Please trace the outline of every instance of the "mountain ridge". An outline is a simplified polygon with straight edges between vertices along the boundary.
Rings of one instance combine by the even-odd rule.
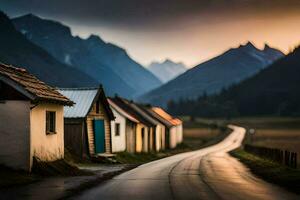
[[[224,88],[226,88],[243,80],[254,75],[282,56],[284,56],[284,54],[278,50],[274,49],[273,51],[267,50],[261,50],[255,47],[252,43],[248,42],[247,44],[238,46],[237,48],[232,48],[217,56],[194,67],[167,83],[137,98],[140,101],[146,103],[152,103],[166,108],[167,103],[171,100],[177,101],[181,99],[196,99],[204,93],[213,94],[220,92]]]
[[[201,97],[197,100],[186,101],[175,103],[174,102],[169,105],[169,111],[178,114],[199,116],[206,117],[226,117],[249,116],[300,116],[300,89],[299,91],[300,78],[299,74],[300,70],[300,47],[298,47],[292,52],[282,58],[277,60],[268,67],[264,69],[257,74],[245,80],[238,84],[231,87],[217,95]],[[185,110],[180,108],[185,107]],[[201,112],[198,108],[201,108]]]
[[[30,73],[36,76],[41,80],[53,86],[60,87],[68,87],[91,86],[95,86],[99,85],[99,82],[82,72],[75,69],[58,61],[47,52],[43,49],[29,41],[19,32],[15,28],[12,22],[7,15],[0,11],[0,44],[1,42],[0,51],[0,61],[3,63],[12,65],[24,68]]]
[[[149,64],[147,68],[148,68],[150,72],[151,72],[157,77],[164,83],[165,83],[173,79],[179,75],[183,73],[187,70],[187,67],[181,62],[173,62],[172,60],[168,59],[165,60],[161,62],[159,62],[155,61]]]
[[[161,82],[145,68],[130,58],[125,49],[121,48],[116,45],[103,41],[98,35],[92,34],[86,39],[81,38],[77,36],[72,36],[70,27],[69,27],[59,22],[42,18],[31,14],[18,17],[13,19],[14,24],[30,41],[43,48],[60,61],[70,65],[88,74],[103,84],[108,91],[108,95],[118,94],[125,97],[130,98],[134,96],[145,92],[159,86]]]

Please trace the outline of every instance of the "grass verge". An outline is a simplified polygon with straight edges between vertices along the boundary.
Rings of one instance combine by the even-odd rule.
[[[127,164],[138,164],[136,165],[142,164],[166,157],[180,153],[186,152],[191,150],[188,146],[183,143],[182,144],[178,145],[175,149],[158,152],[138,153],[131,153],[125,152],[117,153],[116,156],[115,160],[116,159],[118,163]]]
[[[270,160],[265,159],[249,153],[244,151],[244,150],[239,149],[231,152],[229,153],[233,156],[237,158],[248,167],[249,167],[252,172],[265,180],[283,187],[290,191],[295,193],[300,194],[300,170],[298,169],[293,169],[279,164]]]

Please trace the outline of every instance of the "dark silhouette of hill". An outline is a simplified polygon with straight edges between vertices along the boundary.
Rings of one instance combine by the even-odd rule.
[[[279,58],[285,55],[277,49],[270,48],[267,44],[263,50],[258,49],[250,43],[250,42],[235,49],[231,49],[220,55],[191,69],[174,79],[158,88],[147,93],[138,98],[138,100],[146,103],[150,103],[165,107],[168,101],[172,100],[177,101],[180,99],[195,99],[202,95],[205,92],[210,95],[219,93],[222,88],[226,88],[256,74]]]
[[[53,86],[64,87],[92,86],[99,85],[99,82],[95,80],[91,77],[84,73],[76,69],[62,63],[58,61],[46,51],[34,44],[28,40],[19,32],[15,28],[11,21],[4,13],[0,11],[0,62],[17,66],[24,68],[45,82]]]
[[[238,84],[231,87],[227,90],[223,90],[219,95],[208,96],[206,95],[201,97],[197,100],[191,101],[182,101],[178,103],[170,102],[169,107],[170,111],[177,114],[184,114],[202,116],[221,116],[225,117],[238,116],[263,116],[267,115],[278,116],[300,116],[300,91],[299,87],[300,83],[300,48],[298,47],[291,53],[275,62],[270,66],[262,71],[258,74]]]
[[[73,36],[69,27],[62,24],[56,21],[45,19],[29,14],[13,19],[14,24],[18,30],[24,34],[29,40],[47,51],[58,60],[77,69],[86,73],[103,84],[109,95],[118,94],[125,97],[131,97],[148,91],[160,85],[162,83],[153,74],[130,58],[125,50],[113,44],[104,42],[99,36],[92,35],[86,39],[83,39],[77,36]]]

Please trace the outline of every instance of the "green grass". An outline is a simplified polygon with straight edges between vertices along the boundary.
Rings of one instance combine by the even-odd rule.
[[[229,153],[233,156],[237,158],[248,167],[249,167],[252,172],[265,180],[283,187],[290,191],[300,194],[300,170],[298,169],[293,169],[277,163],[257,156],[246,152],[240,149],[239,149]]]
[[[117,162],[124,164],[142,164],[166,157],[180,153],[186,152],[190,150],[191,150],[190,147],[183,143],[179,145],[175,148],[176,149],[162,151],[160,152],[139,153],[132,153],[124,152],[118,153],[116,154],[116,158]]]
[[[147,153],[133,154],[126,152],[116,153],[116,159],[119,163],[126,164],[141,164],[152,161],[158,159],[163,157],[159,157],[159,155],[154,153]]]

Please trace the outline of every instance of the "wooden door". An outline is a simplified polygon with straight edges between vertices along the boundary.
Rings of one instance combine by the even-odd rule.
[[[104,153],[105,151],[105,133],[104,124],[104,120],[99,119],[95,119],[93,125],[94,123],[94,129],[95,149],[95,153]]]

